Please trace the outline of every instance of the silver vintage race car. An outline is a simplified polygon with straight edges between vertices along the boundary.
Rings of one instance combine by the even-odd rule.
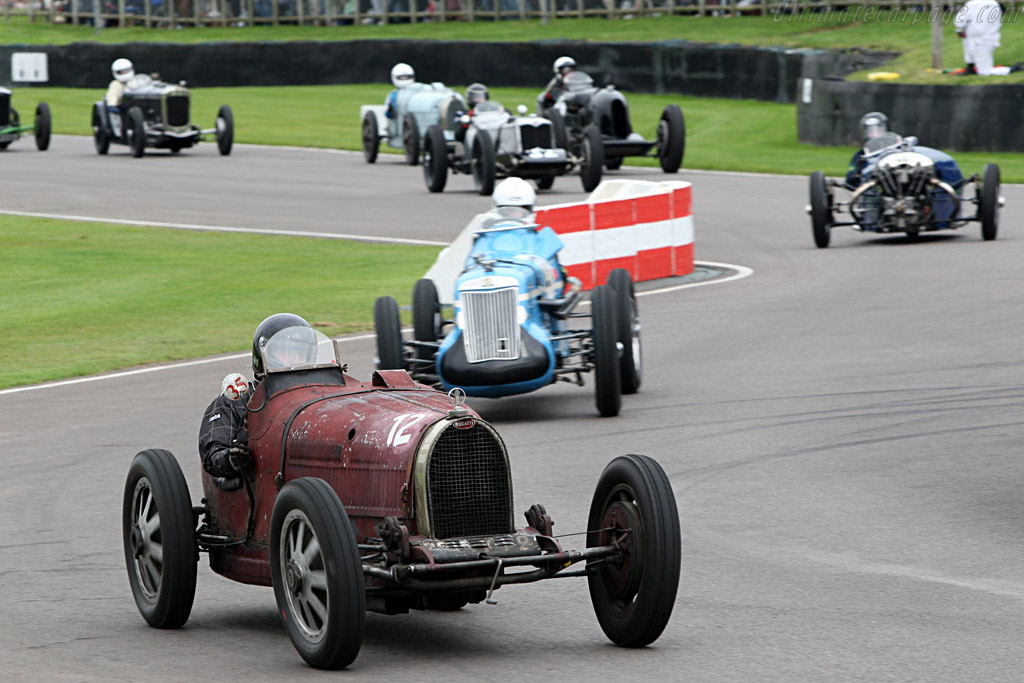
[[[540,189],[549,189],[557,176],[569,172],[578,162],[566,149],[555,146],[551,121],[535,115],[526,115],[526,106],[518,107],[519,116],[513,116],[498,102],[487,99],[477,103],[470,111],[458,112],[451,120],[443,121],[428,127],[423,144],[423,170],[426,186],[432,192],[444,191],[449,172],[472,174],[476,191],[483,196],[493,193],[496,178],[517,177],[534,180]]]

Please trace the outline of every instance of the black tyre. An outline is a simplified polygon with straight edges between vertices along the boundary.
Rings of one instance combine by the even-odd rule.
[[[550,107],[543,112],[543,117],[551,121],[553,143],[556,148],[569,149],[569,138],[565,122],[560,112]]]
[[[627,269],[617,268],[610,273],[607,283],[615,294],[616,309],[618,326],[618,341],[622,348],[620,363],[621,388],[623,394],[633,394],[637,392],[642,382],[642,360],[641,327],[633,282]]]
[[[377,354],[377,361],[376,365],[378,369],[403,369],[403,358],[400,317],[397,303],[393,297],[381,297],[376,300],[374,307],[374,314]]]
[[[198,553],[195,536],[195,525],[189,491],[180,467],[173,454],[166,450],[150,449],[138,453],[132,461],[124,489],[122,523],[124,552],[132,593],[140,613],[152,627],[167,629],[179,628],[188,620],[195,597]]]
[[[423,172],[426,185],[429,191],[433,193],[438,193],[444,190],[448,175],[448,167],[447,144],[442,127],[437,124],[428,127],[423,146]]]
[[[999,200],[1001,179],[999,166],[995,164],[988,164],[984,167],[982,180],[981,199],[979,209],[979,215],[981,223],[981,231],[983,239],[987,241],[996,239],[998,230],[999,214]]]
[[[223,105],[219,108],[215,124],[216,126],[216,140],[219,153],[225,156],[230,154],[233,144],[233,114],[229,105]]]
[[[108,134],[108,130],[104,123],[99,107],[104,105],[94,105],[92,113],[92,128],[96,152],[100,155],[107,155],[111,141]]]
[[[408,112],[403,119],[403,130],[402,137],[406,163],[411,166],[419,164],[420,146],[421,144],[418,124],[414,115]]]
[[[678,587],[681,559],[681,536],[677,507],[670,481],[659,464],[648,456],[632,454],[614,458],[603,471],[596,488],[589,514],[587,547],[598,547],[620,542],[627,553],[621,562],[596,563],[588,577],[591,599],[602,630],[614,644],[625,647],[643,647],[655,641],[663,631],[672,613]]]
[[[677,173],[682,164],[685,148],[685,123],[682,111],[678,105],[670,104],[665,107],[659,124],[657,136],[659,164],[665,173]]]
[[[425,278],[418,280],[414,288],[412,309],[414,337],[417,341],[426,341],[433,342],[440,339],[442,322],[441,307],[436,287],[432,280]]]
[[[832,220],[831,198],[828,193],[824,174],[820,171],[814,171],[810,177],[810,213],[814,240],[817,248],[825,248],[829,246]]]
[[[127,122],[127,140],[133,157],[140,158],[144,155],[146,138],[144,119],[141,109],[137,107],[133,107],[128,111]]]
[[[555,176],[547,176],[535,179],[535,184],[539,190],[548,190],[552,188],[555,181]]]
[[[492,194],[494,189],[496,174],[495,156],[494,149],[489,135],[486,130],[478,129],[475,134],[472,149],[471,165],[475,188],[478,194],[488,196]]]
[[[362,145],[363,155],[366,162],[372,164],[376,161],[379,150],[379,133],[376,116],[371,110],[364,115],[362,123]]]
[[[599,414],[603,417],[618,416],[621,406],[621,382],[620,355],[618,345],[618,323],[614,290],[606,286],[594,287],[591,300],[592,330],[591,336],[595,383],[595,399]]]
[[[49,146],[51,137],[52,125],[51,113],[48,104],[44,102],[40,102],[37,106],[35,114],[34,132],[36,145],[39,151],[46,151]]]
[[[305,477],[293,480],[284,485],[274,502],[270,532],[271,577],[278,609],[288,635],[299,654],[310,666],[321,669],[340,669],[352,663],[358,655],[364,635],[365,609],[364,580],[359,552],[353,528],[344,507],[335,491],[322,479]]]
[[[584,191],[589,192],[593,191],[601,181],[604,158],[602,137],[600,131],[596,125],[590,124],[584,128],[581,151],[582,158],[580,172]]]
[[[618,170],[622,166],[624,159],[623,157],[613,157],[615,158],[606,159],[604,166],[606,170]]]

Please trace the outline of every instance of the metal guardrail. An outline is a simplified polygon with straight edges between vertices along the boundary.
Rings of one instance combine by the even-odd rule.
[[[94,25],[99,19],[105,27],[143,26],[172,28],[197,26],[316,25],[384,24],[435,21],[484,21],[600,17],[613,18],[652,17],[673,15],[716,16],[787,14],[810,12],[836,14],[885,10],[898,10],[928,13],[930,0],[0,0],[3,17],[22,16],[51,22]],[[963,3],[944,4],[947,10]]]

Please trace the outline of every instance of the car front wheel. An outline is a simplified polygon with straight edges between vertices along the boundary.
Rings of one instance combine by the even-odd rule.
[[[144,155],[146,136],[144,119],[142,111],[137,107],[133,107],[128,111],[127,132],[127,139],[133,157],[140,158]]]
[[[48,104],[44,102],[40,102],[37,106],[35,117],[35,128],[34,132],[37,149],[40,151],[46,151],[49,147],[51,135],[52,125],[51,113]]]
[[[444,132],[440,125],[435,124],[428,128],[423,147],[423,158],[422,163],[425,183],[429,191],[433,193],[438,193],[444,190],[448,174],[448,158],[447,143],[444,136]]]
[[[374,307],[374,314],[377,354],[377,368],[382,370],[391,369],[403,369],[403,357],[401,329],[398,305],[394,298],[387,296],[376,299]]]
[[[833,220],[830,199],[827,188],[824,174],[820,171],[814,171],[810,177],[810,213],[812,225],[812,230],[815,243],[818,248],[825,248],[829,246],[830,240],[831,225]]]
[[[233,143],[233,114],[229,105],[222,105],[219,109],[216,120],[216,139],[218,150],[221,155],[229,155],[232,149]]]
[[[642,380],[642,362],[641,329],[633,282],[628,270],[617,268],[610,273],[607,283],[614,293],[618,330],[618,342],[622,347],[620,362],[621,385],[623,394],[633,394],[637,392]]]
[[[321,669],[341,669],[354,661],[359,652],[364,634],[365,608],[364,582],[359,551],[348,515],[336,492],[323,479],[304,477],[287,482],[278,494],[273,506],[270,534],[271,579],[279,612],[290,639],[301,657],[311,666]]]
[[[421,144],[419,127],[414,115],[407,113],[403,120],[403,147],[407,164],[413,166],[419,163],[420,145]]]
[[[194,600],[197,571],[197,551],[190,495],[181,469],[173,454],[166,450],[150,449],[137,454],[131,464],[123,495],[122,522],[124,552],[130,584],[137,607],[144,618],[151,626],[164,629],[179,628],[188,620]]]
[[[601,181],[604,154],[602,137],[599,129],[594,124],[590,124],[584,128],[582,143],[581,179],[584,191],[589,192],[593,191]]]
[[[648,456],[631,454],[613,459],[602,473],[593,497],[588,520],[587,548],[617,545],[622,551],[621,556],[588,563],[588,582],[593,606],[602,630],[614,644],[624,647],[643,647],[653,642],[661,635],[671,616],[678,588],[681,559],[681,537],[677,506],[670,481],[659,463]]]
[[[670,174],[678,172],[683,160],[685,148],[685,123],[682,111],[678,105],[670,104],[665,107],[659,124],[657,137],[659,162],[663,171]]]
[[[979,209],[982,236],[984,240],[988,241],[996,239],[998,230],[999,211],[1000,175],[1000,167],[995,164],[987,164],[983,171],[981,198]]]
[[[597,286],[592,292],[591,306],[592,324],[591,340],[592,344],[592,360],[595,378],[595,399],[599,414],[603,417],[618,416],[621,406],[621,379],[617,313],[615,305],[615,293],[609,286]]]

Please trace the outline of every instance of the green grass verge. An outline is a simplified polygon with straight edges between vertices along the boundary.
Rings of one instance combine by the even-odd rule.
[[[665,105],[674,101],[683,108],[687,126],[687,143],[684,168],[697,169],[803,174],[822,169],[828,174],[843,174],[854,147],[820,147],[797,143],[796,106],[748,100],[730,100],[627,93],[635,131],[653,139],[657,122]],[[193,105],[194,120],[201,125],[212,126],[219,104],[228,103],[234,109],[237,142],[338,148],[360,150],[359,104],[382,103],[390,87],[381,83],[339,86],[307,86],[223,88],[195,89]],[[102,97],[102,90],[51,88],[17,89],[13,103],[24,111],[31,111],[39,99],[50,103],[56,133],[90,135],[89,115],[91,104]],[[979,172],[986,162],[1000,164],[1004,182],[1024,182],[1024,156],[1016,153],[958,152],[956,157],[967,173]],[[493,88],[492,95],[511,109],[522,102],[532,109],[537,89]],[[628,164],[655,166],[655,159],[632,158]],[[398,152],[384,146],[381,150]]]
[[[0,308],[0,388],[88,374],[146,363],[177,360],[247,349],[256,324],[272,312],[295,312],[329,335],[372,329],[373,301],[382,294],[395,293],[401,302],[408,303],[413,282],[432,264],[439,250],[431,247],[377,245],[326,239],[193,232],[17,217],[0,215],[0,276],[4,284],[3,304]]]
[[[141,27],[111,28],[97,31],[91,27],[50,24],[41,17],[33,23],[20,16],[0,22],[0,44],[66,44],[85,41],[108,43],[146,42],[283,41],[305,40],[326,41],[392,39],[470,40],[487,42],[545,40],[581,40],[593,42],[646,42],[681,40],[710,43],[830,49],[853,48],[898,51],[904,54],[884,69],[901,73],[901,82],[940,83],[991,83],[1024,82],[1024,72],[1004,77],[958,77],[928,72],[931,65],[931,29],[926,15],[905,9],[883,10],[859,7],[843,12],[769,16],[717,17],[682,16],[637,18],[631,20],[585,19],[556,19],[543,26],[539,21],[461,22],[324,27],[264,26],[237,28],[211,26],[178,30],[148,29]],[[1010,64],[1024,59],[1024,15],[1008,14],[1002,29],[1002,47],[995,52],[998,63]],[[944,21],[944,67],[962,67],[962,49],[948,16]],[[867,78],[866,71],[852,78]]]

